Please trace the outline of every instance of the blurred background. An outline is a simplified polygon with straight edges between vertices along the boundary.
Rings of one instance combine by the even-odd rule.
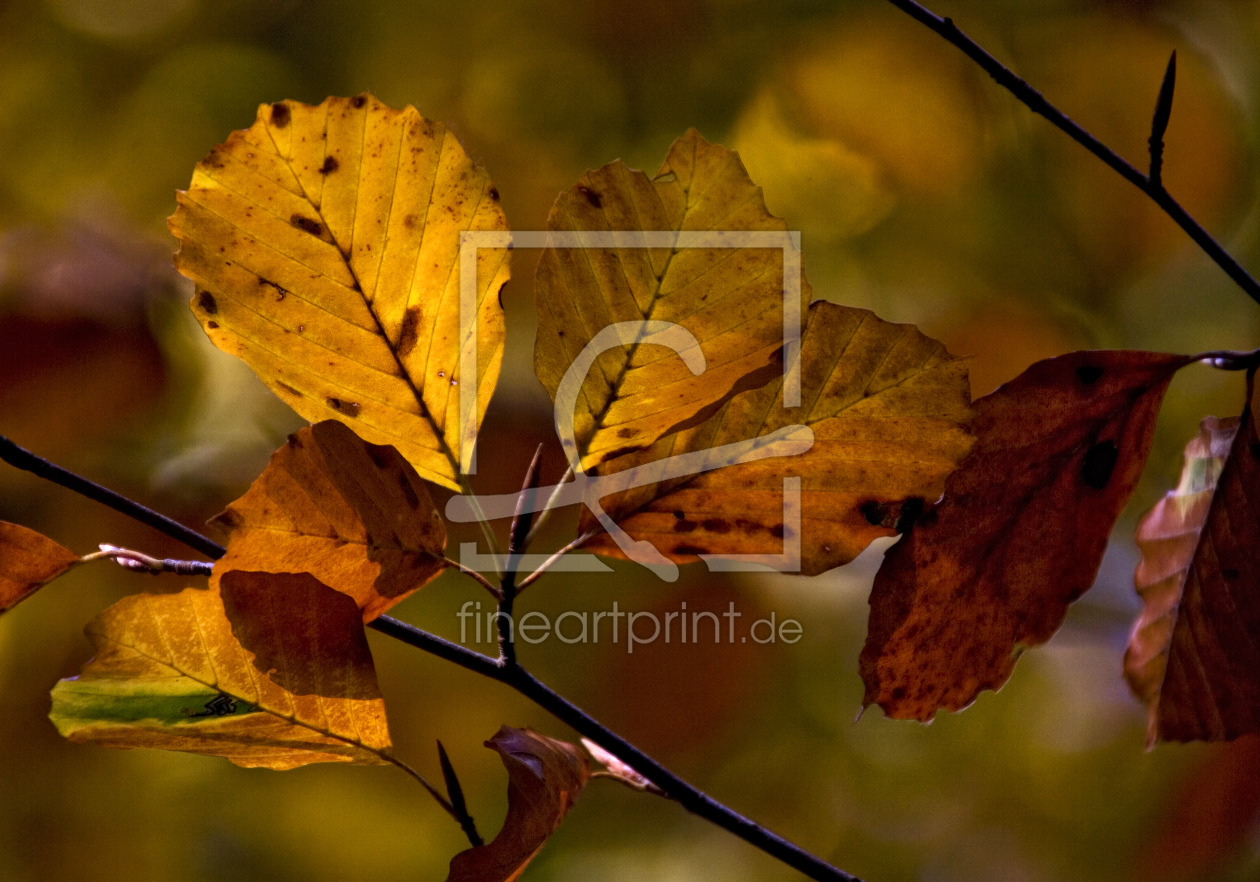
[[[739,151],[772,210],[801,232],[814,294],[916,324],[971,361],[975,395],[988,392],[1035,360],[1079,348],[1252,349],[1260,342],[1260,310],[1132,187],[995,86],[948,44],[876,0],[584,0],[515,0],[453,4],[412,0],[8,0],[0,6],[0,434],[197,527],[242,492],[298,421],[242,364],[210,347],[186,309],[191,287],[172,272],[165,220],[197,160],[268,101],[372,93],[450,124],[470,154],[490,170],[514,229],[544,229],[550,203],[585,171],[618,157],[652,172],[688,126]],[[566,646],[555,641],[522,649],[523,660],[559,690],[721,800],[869,882],[904,880],[1251,880],[1260,877],[1260,741],[1143,749],[1144,716],[1120,680],[1121,653],[1138,606],[1132,590],[1135,519],[1177,480],[1182,448],[1203,416],[1238,413],[1242,378],[1196,366],[1181,372],[1170,391],[1146,477],[1118,528],[1098,581],[1051,644],[1025,655],[1007,688],[927,727],[857,714],[867,594],[882,548],[822,578],[715,577],[693,566],[672,586],[622,566],[605,578],[551,575],[525,596],[523,609],[631,610],[727,609],[800,620],[804,636],[794,645]],[[79,570],[0,619],[0,880],[441,880],[462,836],[421,790],[395,770],[316,766],[284,773],[239,769],[222,760],[151,751],[111,751],[63,743],[47,720],[49,688],[90,655],[80,629],[98,611],[129,592],[178,590],[193,579],[133,576],[103,564]],[[1260,103],[1260,3],[1253,0],[952,0],[934,5],[1122,155],[1143,168],[1151,112],[1170,50],[1180,64],[1164,169],[1167,188],[1252,271],[1260,269],[1256,166]],[[789,880],[796,874],[667,802],[596,780],[525,877],[534,880]],[[506,809],[506,773],[482,743],[504,723],[574,740],[574,733],[505,689],[371,633],[398,754],[437,781],[436,738],[448,747],[483,833],[495,833]],[[508,290],[508,359],[481,441],[479,490],[513,491],[537,442],[548,441],[544,478],[561,472],[547,397],[532,373],[534,253],[517,252]],[[164,537],[26,474],[0,466],[0,517],[36,528],[82,554],[107,541],[160,556],[192,556]],[[448,574],[397,608],[399,617],[456,638],[461,604],[484,599],[472,583]],[[556,518],[538,548],[555,548],[572,537],[574,513]]]

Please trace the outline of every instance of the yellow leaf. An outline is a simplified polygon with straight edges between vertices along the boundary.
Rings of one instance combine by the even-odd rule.
[[[246,493],[211,522],[231,531],[226,554],[215,563],[211,584],[232,570],[275,573],[308,572],[323,583],[353,597],[367,623],[440,574],[444,567],[445,527],[421,478],[393,447],[367,444],[340,422],[329,420],[298,431],[272,456],[269,465]]]
[[[801,407],[784,407],[781,376],[761,389],[742,393],[701,426],[664,438],[649,450],[612,461],[602,471],[614,472],[697,451],[708,451],[707,468],[720,462],[717,447],[763,437],[792,425],[804,425],[813,432],[813,444],[802,454],[730,465],[633,489],[614,496],[602,506],[633,539],[645,539],[674,562],[695,561],[700,554],[779,556],[790,543],[800,542],[800,572],[813,575],[849,562],[875,538],[893,535],[941,494],[946,477],[967,454],[972,442],[966,427],[971,415],[965,360],[952,357],[945,348],[910,325],[885,322],[869,311],[818,301],[809,308],[809,323],[801,343]],[[784,518],[784,478],[800,478],[800,536]],[[585,547],[600,553],[625,556],[607,534],[600,534]],[[593,517],[585,512],[581,530],[596,526]]]
[[[653,332],[645,330],[621,339],[624,345],[604,351],[589,370],[576,401],[559,404],[564,413],[574,412],[575,453],[585,468],[703,420],[739,390],[759,387],[780,372],[784,337],[784,251],[779,247],[612,247],[583,246],[547,248],[540,261],[535,284],[539,315],[535,371],[554,399],[566,373],[591,340],[615,323],[652,321],[677,324],[697,340],[704,369],[698,376],[671,348],[641,342]],[[767,213],[760,189],[750,180],[737,154],[690,131],[675,142],[654,179],[617,161],[585,174],[573,189],[558,198],[547,221],[550,231],[575,234],[581,242],[594,242],[592,235],[610,231],[781,232],[783,244],[789,242],[784,221]],[[802,277],[797,295],[801,317],[809,300],[808,283]]]
[[[0,614],[8,611],[46,584],[75,566],[79,561],[79,557],[59,544],[37,532],[16,524],[0,521]]]
[[[367,94],[352,98],[330,98],[316,107],[290,101],[261,106],[254,126],[233,134],[200,162],[168,225],[181,242],[176,267],[198,285],[191,307],[214,344],[246,361],[274,392],[307,420],[338,419],[354,427],[369,443],[394,445],[425,478],[458,490],[458,475],[467,468],[473,438],[497,381],[504,339],[503,314],[496,295],[508,277],[507,250],[482,248],[477,253],[475,334],[461,335],[460,292],[460,236],[463,231],[506,231],[497,193],[483,169],[476,168],[446,128],[423,118],[411,107],[395,112]],[[461,383],[475,384],[475,413],[461,411]],[[460,357],[476,345],[477,376],[464,376]]]
[[[309,575],[237,573],[224,576],[221,591],[190,588],[174,595],[130,595],[100,614],[85,629],[97,652],[78,677],[61,681],[54,687],[51,717],[61,734],[71,740],[119,748],[151,747],[222,756],[241,766],[287,769],[313,762],[393,763],[382,699],[358,610],[349,597],[323,585]]]

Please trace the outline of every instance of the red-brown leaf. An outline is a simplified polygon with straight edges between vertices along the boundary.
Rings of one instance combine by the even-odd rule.
[[[491,843],[458,853],[452,860],[447,882],[510,882],[516,880],[558,827],[589,778],[588,759],[575,745],[541,736],[529,729],[515,729],[505,726],[485,745],[498,751],[509,774],[508,812],[502,829]]]
[[[1134,579],[1145,606],[1133,632],[1125,659],[1125,674],[1133,691],[1149,707],[1148,746],[1159,740],[1230,740],[1246,733],[1260,732],[1260,565],[1255,554],[1260,545],[1260,438],[1255,421],[1255,393],[1240,420],[1204,420],[1199,435],[1187,445],[1181,484],[1154,507],[1141,521],[1136,536],[1143,555]]]
[[[22,526],[0,521],[0,613],[4,613],[31,595],[45,584],[73,567],[79,560],[77,555],[39,533]]]
[[[943,502],[922,517],[888,554],[872,588],[869,632],[860,660],[866,706],[877,702],[889,717],[930,720],[938,709],[961,710],[984,689],[997,689],[1006,682],[1022,649],[1045,642],[1061,624],[1068,608],[1094,581],[1110,531],[1136,483],[1148,453],[1160,402],[1170,379],[1191,357],[1132,351],[1078,352],[1037,363],[1019,377],[976,402],[975,448],[947,481]]]

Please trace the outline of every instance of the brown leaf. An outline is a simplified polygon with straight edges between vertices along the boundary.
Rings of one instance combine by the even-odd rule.
[[[820,301],[812,304],[801,344],[801,407],[785,408],[781,373],[760,389],[741,393],[701,426],[666,437],[646,451],[620,457],[600,469],[601,475],[700,451],[709,467],[722,462],[719,446],[761,438],[795,424],[812,430],[813,443],[805,453],[750,462],[648,484],[610,497],[602,506],[631,537],[648,541],[670,560],[681,563],[698,560],[697,554],[779,556],[792,541],[800,542],[800,573],[814,575],[849,562],[874,539],[894,535],[941,494],[946,476],[962,461],[972,443],[966,428],[971,413],[966,364],[911,325],[885,322],[869,311]],[[801,478],[800,537],[784,519],[784,478]],[[585,546],[601,554],[625,556],[607,533],[602,533]],[[598,526],[591,514],[584,511],[580,531]],[[792,565],[785,559],[775,565],[786,569]]]
[[[16,524],[0,521],[0,613],[6,612],[31,595],[41,587],[69,570],[79,562],[79,557],[59,544],[37,532]]]
[[[1187,445],[1180,486],[1162,499],[1141,521],[1136,537],[1143,556],[1134,578],[1144,604],[1125,655],[1125,675],[1133,692],[1148,705],[1148,747],[1156,740],[1230,740],[1247,733],[1260,732],[1260,566],[1255,557],[1260,544],[1260,439],[1255,420],[1256,399],[1254,392],[1240,420],[1204,419],[1199,435]]]
[[[320,581],[355,598],[367,623],[441,573],[447,534],[423,481],[409,463],[392,447],[367,444],[341,422],[329,420],[304,429],[291,436],[247,492],[211,522],[230,531],[227,554],[215,564],[212,582],[231,570],[278,573],[309,572]]]
[[[221,756],[240,766],[286,769],[314,762],[394,763],[384,709],[362,623],[353,601],[307,575],[232,572],[224,576],[222,590],[189,588],[177,594],[128,596],[97,616],[85,629],[97,652],[78,677],[60,681],[53,690],[52,719],[61,734],[73,741],[118,748],[150,747]]]
[[[868,636],[859,661],[866,691],[863,705],[879,704],[890,717],[930,720],[938,709],[961,710],[984,689],[998,689],[1008,678],[1021,651],[1046,641],[1062,623],[1068,605],[1091,587],[1113,525],[1135,485],[1148,454],[1160,402],[1174,372],[1192,361],[1192,357],[1132,351],[1077,352],[1036,363],[1019,377],[976,402],[975,447],[959,469],[947,479],[943,502],[923,516],[887,555],[873,586]]]
[[[542,736],[529,729],[515,729],[505,726],[485,745],[498,751],[509,774],[508,811],[502,830],[490,844],[462,851],[452,859],[447,882],[510,882],[516,880],[558,827],[589,778],[588,762],[584,753],[574,745]]]

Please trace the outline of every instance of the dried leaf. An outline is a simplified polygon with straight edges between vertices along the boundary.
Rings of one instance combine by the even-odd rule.
[[[1230,740],[1247,733],[1260,732],[1260,567],[1255,554],[1260,545],[1260,439],[1255,420],[1256,399],[1254,392],[1240,420],[1204,419],[1199,435],[1187,445],[1181,483],[1142,518],[1136,536],[1143,555],[1134,580],[1144,603],[1125,657],[1125,674],[1132,690],[1148,707],[1148,746],[1158,740]]]
[[[243,359],[278,396],[311,422],[333,418],[347,423],[369,442],[394,445],[425,478],[458,490],[461,443],[474,437],[498,377],[504,339],[503,314],[496,295],[509,276],[506,249],[477,250],[476,332],[465,339],[460,330],[460,234],[467,230],[507,230],[497,193],[485,172],[475,167],[446,128],[423,118],[411,107],[395,112],[367,94],[352,98],[330,98],[316,107],[290,101],[261,106],[254,126],[233,134],[200,162],[168,225],[181,242],[176,267],[199,286],[191,307],[210,338],[220,348]],[[460,414],[460,383],[476,383],[476,412]],[[476,344],[477,377],[465,377],[461,370],[461,352]]]
[[[446,539],[445,527],[422,480],[395,448],[362,442],[345,424],[329,420],[298,431],[272,456],[269,465],[246,493],[212,521],[230,532],[226,555],[215,563],[213,581],[232,570],[278,573],[308,572],[325,584],[353,597],[367,623],[441,573]]]
[[[585,468],[705,419],[736,392],[759,387],[780,373],[784,338],[784,252],[778,248],[613,248],[588,246],[547,248],[539,262],[535,286],[539,317],[535,356],[535,372],[554,399],[565,373],[595,336],[616,323],[652,321],[678,324],[697,340],[705,369],[697,377],[675,352],[661,345],[639,345],[644,333],[602,353],[589,370],[576,402],[562,402],[561,408],[574,411],[575,452]],[[785,221],[768,214],[761,195],[734,152],[708,142],[693,130],[675,141],[654,179],[617,161],[585,174],[574,188],[557,199],[547,222],[551,231],[591,234],[607,231],[786,231]],[[800,316],[809,302],[809,287],[802,275],[799,294]]]
[[[801,478],[801,572],[813,575],[849,562],[875,538],[894,535],[942,494],[945,478],[964,458],[972,442],[966,429],[971,412],[965,360],[952,357],[942,346],[910,325],[885,322],[868,311],[820,301],[812,304],[801,348],[801,407],[784,408],[781,375],[760,389],[741,393],[701,426],[661,439],[652,449],[610,461],[600,473],[615,472],[691,452],[709,450],[708,465],[721,461],[715,447],[766,436],[796,423],[813,431],[813,444],[805,453],[741,464],[651,484],[613,496],[602,506],[632,538],[647,540],[671,560],[680,563],[697,560],[697,554],[782,556],[786,543],[796,539],[784,516],[784,478]],[[614,556],[624,555],[605,532],[587,544],[587,549]],[[587,511],[579,529],[598,526]]]
[[[886,557],[873,586],[868,636],[859,661],[866,690],[864,705],[878,703],[889,717],[930,720],[938,709],[961,710],[984,689],[998,689],[1008,678],[1021,651],[1046,641],[1060,626],[1069,604],[1092,586],[1113,524],[1133,489],[1148,454],[1159,406],[1170,379],[1191,357],[1131,351],[1077,352],[1040,362],[976,403],[975,446],[960,468],[947,479],[944,501],[921,517]]]
[[[79,562],[79,557],[59,544],[37,532],[16,524],[0,521],[0,614],[6,612],[31,595],[44,585],[66,572]]]
[[[54,688],[51,718],[61,734],[71,740],[118,748],[150,747],[221,756],[240,766],[286,769],[314,762],[387,763],[391,746],[382,702],[359,612],[349,597],[319,583],[311,575],[278,575],[232,572],[223,577],[221,590],[189,588],[175,595],[130,595],[100,614],[85,629],[97,652],[78,677],[60,681]]]
[[[462,851],[452,859],[447,882],[510,882],[516,880],[558,827],[590,777],[585,754],[574,745],[542,736],[529,729],[515,729],[505,726],[485,745],[498,751],[509,774],[508,811],[503,827],[494,840],[486,845]]]

